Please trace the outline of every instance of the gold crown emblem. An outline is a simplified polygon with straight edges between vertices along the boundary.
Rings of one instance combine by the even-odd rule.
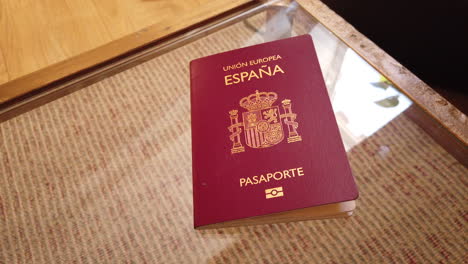
[[[276,101],[278,97],[276,93],[272,92],[259,92],[257,89],[255,93],[241,99],[239,103],[241,107],[242,107],[250,111],[254,110],[258,110],[269,107]]]

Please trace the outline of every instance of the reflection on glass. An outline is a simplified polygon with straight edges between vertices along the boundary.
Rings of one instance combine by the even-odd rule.
[[[304,15],[296,5],[291,5],[287,8],[270,11],[265,14],[259,14],[244,22],[245,26],[255,33],[245,42],[243,46],[258,44],[260,35],[260,42],[274,40],[297,35],[308,34],[312,35],[327,88],[337,120],[345,147],[347,151],[357,144],[377,131],[409,107],[413,102],[400,92],[378,72],[323,26],[315,21],[309,16]]]
[[[348,49],[345,56],[336,85],[333,98],[332,103],[340,128],[345,145],[347,150],[357,144],[366,137],[370,136],[409,107],[412,103],[406,96],[397,90],[390,84],[386,83],[378,72],[368,64],[353,51]]]

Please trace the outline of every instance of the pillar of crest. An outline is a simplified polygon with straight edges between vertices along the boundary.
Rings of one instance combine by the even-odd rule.
[[[285,112],[284,116],[285,120],[284,121],[288,128],[289,134],[287,139],[288,143],[296,142],[302,140],[302,137],[297,133],[298,124],[299,123],[295,122],[296,117],[296,113],[292,113],[291,106],[291,100],[287,99],[286,99],[282,101],[283,108]]]
[[[231,149],[232,154],[236,153],[243,152],[245,151],[244,145],[243,147],[240,139],[240,135],[242,131],[240,127],[242,124],[238,122],[238,111],[236,110],[231,110],[230,112],[229,110],[231,125],[229,129],[231,133],[230,138],[233,143],[233,145]]]

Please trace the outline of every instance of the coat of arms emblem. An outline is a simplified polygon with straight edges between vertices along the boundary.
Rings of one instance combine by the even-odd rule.
[[[282,101],[283,114],[280,111],[280,107],[272,104],[279,98],[275,92],[259,92],[258,89],[255,93],[243,98],[239,101],[239,105],[248,111],[242,113],[242,122],[239,122],[238,110],[233,110],[229,111],[231,124],[228,128],[231,133],[230,139],[233,143],[231,150],[232,154],[246,151],[241,141],[242,126],[244,129],[245,144],[252,148],[265,148],[273,146],[281,142],[286,137],[283,128],[283,123],[287,126],[288,132],[287,142],[290,143],[303,140],[297,131],[298,124],[295,120],[297,115],[291,111],[291,100],[287,99]]]

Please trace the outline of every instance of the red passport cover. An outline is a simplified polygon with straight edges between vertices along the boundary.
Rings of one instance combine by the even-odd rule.
[[[195,227],[244,218],[357,199],[358,193],[345,152],[321,72],[311,36],[304,35],[225,52],[194,60],[190,63],[191,84],[192,159],[193,179],[194,220]]]

